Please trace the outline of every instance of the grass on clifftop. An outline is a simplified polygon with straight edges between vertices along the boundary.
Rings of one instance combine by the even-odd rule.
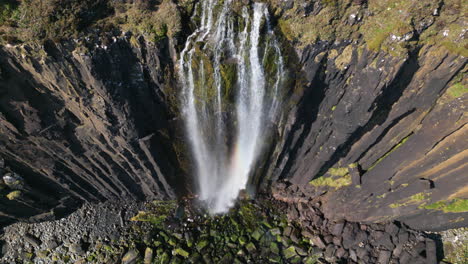
[[[304,6],[312,4],[303,0],[295,1],[292,9],[280,11],[282,4],[280,0],[268,0],[277,14],[281,14],[278,21],[279,27],[288,40],[297,44],[302,47],[320,40],[330,42],[348,40],[357,40],[363,38],[368,49],[378,52],[382,50],[396,57],[407,57],[408,50],[420,44],[438,45],[453,53],[468,57],[468,41],[465,36],[466,34],[465,17],[468,7],[463,1],[457,0],[436,1],[428,0],[417,1],[397,0],[382,0],[368,1],[364,4],[357,4],[353,1],[322,0],[313,5],[315,14],[304,14]]]
[[[50,39],[56,41],[78,37],[83,33],[110,32],[114,29],[133,32],[135,34],[149,36],[148,39],[157,41],[167,36],[175,36],[181,29],[181,18],[178,6],[171,0],[156,1],[138,0],[133,1],[85,0],[58,1],[54,0],[25,0],[21,1],[11,0],[0,0],[0,40],[9,43],[37,41]]]

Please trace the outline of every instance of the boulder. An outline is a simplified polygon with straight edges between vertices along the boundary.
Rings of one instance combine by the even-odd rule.
[[[313,244],[319,248],[321,249],[325,249],[326,248],[326,244],[325,243],[321,238],[322,237],[316,236],[312,239]]]
[[[137,262],[139,258],[139,252],[135,249],[130,249],[124,256],[122,259],[122,264],[133,264],[137,263]]]
[[[151,264],[153,260],[153,249],[152,249],[148,247],[147,249],[146,247],[144,258],[144,264]]]
[[[391,256],[391,252],[390,251],[382,250],[379,253],[378,259],[377,262],[379,264],[388,264],[390,261]]]

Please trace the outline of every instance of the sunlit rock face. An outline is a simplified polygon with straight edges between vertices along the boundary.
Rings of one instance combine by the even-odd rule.
[[[235,13],[232,9],[232,0],[221,3],[214,1],[201,1],[199,8],[201,22],[198,28],[188,39],[181,56],[179,67],[182,87],[181,100],[187,135],[189,139],[197,170],[195,176],[200,200],[205,201],[212,213],[226,212],[234,203],[240,190],[245,189],[263,146],[264,141],[268,136],[267,124],[275,121],[279,103],[284,71],[283,60],[279,44],[272,30],[266,4],[256,3],[242,7],[240,13]]]

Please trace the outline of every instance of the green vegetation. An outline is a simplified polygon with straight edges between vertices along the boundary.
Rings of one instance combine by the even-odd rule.
[[[125,31],[130,31],[137,35],[145,35],[148,40],[159,41],[169,36],[176,36],[181,30],[181,17],[178,6],[171,0],[155,1],[138,0],[134,1],[82,0],[59,1],[53,0],[25,0],[21,1],[9,0],[0,0],[0,35],[5,42],[21,41],[25,42],[50,39],[56,41],[73,38],[84,35],[95,34],[100,31],[108,32],[116,28]],[[92,28],[96,30],[88,30]]]
[[[127,3],[115,3],[114,5],[115,15],[109,17],[100,22],[103,25],[115,26],[125,31],[130,31],[134,33],[147,36],[147,38],[156,42],[162,40],[167,36],[174,37],[180,32],[182,27],[181,20],[181,15],[177,7],[177,5],[170,0],[163,0],[160,4],[156,6],[149,1],[143,1],[131,4]]]
[[[7,194],[7,199],[11,200],[15,200],[19,199],[22,195],[22,192],[18,190],[14,191],[13,191]]]
[[[337,189],[347,186],[351,185],[352,181],[351,182],[351,177],[348,173],[348,168],[344,167],[346,168],[331,168],[328,170],[328,174],[332,175],[331,177],[321,176],[309,182],[309,184],[310,184],[316,187],[329,187]]]
[[[422,192],[413,195],[406,199],[403,199],[401,202],[397,203],[389,204],[390,208],[395,208],[412,205],[425,202],[427,200],[430,198],[430,193],[426,193]]]
[[[314,263],[318,259],[313,250],[313,244],[309,238],[302,236],[300,228],[288,222],[278,205],[268,200],[262,202],[262,207],[255,201],[241,200],[238,205],[227,214],[210,216],[200,207],[193,207],[185,202],[183,217],[177,216],[180,206],[172,202],[155,202],[148,205],[144,212],[137,215],[156,216],[160,214],[166,215],[165,221],[154,223],[144,216],[143,223],[135,224],[130,238],[126,237],[119,242],[97,248],[89,256],[89,261],[94,263],[117,262],[118,257],[125,256],[129,259],[136,256],[138,264],[143,258],[142,252],[136,249],[149,249],[153,254],[153,263],[246,263],[250,262],[269,263]],[[175,205],[178,209],[174,210]]]
[[[6,23],[8,23],[17,19],[18,19],[18,4],[16,1],[10,0],[0,0],[0,26]]]
[[[466,235],[468,231],[468,228],[462,228],[458,229],[454,229],[443,232],[442,236],[443,238],[444,261],[449,263],[458,264],[466,264],[468,259],[468,238]]]
[[[437,18],[434,24],[421,34],[421,42],[425,44],[438,45],[452,53],[468,57],[468,39],[464,36],[466,28],[465,24],[466,22],[465,15],[468,10],[468,6],[465,1],[455,0],[444,1],[444,5],[440,13],[440,17]]]
[[[176,201],[154,201],[153,203],[148,205],[148,211],[141,211],[135,216],[130,221],[149,222],[154,225],[158,226],[162,226],[169,216],[173,215],[177,205]]]
[[[362,36],[369,50],[377,52],[382,50],[396,57],[406,57],[409,50],[420,44],[438,45],[452,53],[468,57],[468,40],[464,37],[465,23],[464,15],[467,11],[467,5],[463,5],[464,1],[456,0],[450,0],[444,1],[443,7],[439,9],[440,1],[421,1],[385,0],[367,1],[367,6],[363,5],[350,4],[349,1],[321,0],[318,14],[310,15],[302,15],[303,9],[299,0],[291,10],[281,11],[280,0],[267,0],[273,7],[279,17],[278,25],[287,39],[302,47],[319,40],[332,42],[336,40],[341,41],[347,39],[359,40]],[[419,40],[414,37],[414,32],[422,32]],[[433,16],[435,11],[438,16]]]
[[[440,210],[444,212],[445,213],[455,213],[468,212],[468,199],[459,199],[458,198],[448,201],[443,200],[428,205],[420,206],[420,208],[428,209],[433,210]]]
[[[344,167],[340,167],[342,168],[331,168],[328,170],[328,174],[329,173],[333,176],[339,176],[341,177],[347,175],[349,171],[348,172],[348,168]]]
[[[447,93],[453,98],[457,98],[461,97],[467,93],[468,92],[468,88],[465,83],[464,85],[462,82],[459,82],[455,84],[448,88]]]

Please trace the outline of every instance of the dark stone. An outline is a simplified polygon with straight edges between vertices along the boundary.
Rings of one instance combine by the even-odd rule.
[[[406,231],[400,231],[398,235],[398,240],[400,244],[404,244],[408,242],[409,238],[409,233]]]
[[[382,250],[381,250],[378,257],[377,263],[382,264],[388,264],[390,260],[391,256],[391,252],[390,251]]]
[[[334,257],[335,253],[336,250],[334,246],[330,244],[330,245],[327,246],[325,251],[324,255],[326,258],[330,258]]]
[[[387,224],[385,228],[385,232],[389,234],[389,235],[393,237],[397,235],[400,228],[394,223],[391,223]]]
[[[404,251],[401,255],[399,259],[400,263],[401,264],[411,264],[411,256],[408,252]]]
[[[313,220],[313,221],[315,224],[315,226],[320,227],[322,226],[323,222],[323,218],[318,215],[314,215]]]
[[[42,241],[38,238],[33,235],[29,234],[26,234],[25,237],[26,242],[27,242],[33,246],[37,248],[42,244]]]
[[[413,257],[423,255],[425,255],[426,246],[424,242],[419,242],[414,246],[410,252],[410,253]]]
[[[372,259],[367,255],[364,256],[360,259],[362,263],[373,263],[369,260]]]
[[[329,235],[328,235],[324,237],[324,240],[326,244],[329,244],[333,242],[333,236]]]
[[[295,219],[299,218],[299,213],[295,207],[294,206],[290,207],[290,208],[288,212],[288,219]]]
[[[345,227],[342,236],[343,240],[342,241],[343,246],[345,249],[349,249],[354,247],[361,243],[361,242],[365,242],[367,239],[367,233],[364,231],[360,230],[360,229],[357,225],[354,229],[348,222]]]
[[[436,242],[433,240],[428,238],[427,240],[426,238],[426,263],[429,264],[436,264],[437,262],[437,253]]]
[[[388,250],[392,251],[395,247],[391,240],[391,238],[389,234],[385,233],[383,233],[381,237],[376,241],[375,245],[377,246],[381,246],[387,249]]]
[[[45,242],[45,244],[46,248],[51,250],[57,248],[59,245],[57,241],[58,240],[52,239]]]
[[[376,231],[383,231],[385,230],[385,226],[381,224],[372,224],[370,225],[371,229],[372,229]]]
[[[333,237],[333,244],[338,245],[336,246],[341,246],[341,237]]]
[[[322,237],[316,236],[312,239],[313,244],[319,248],[324,249],[326,248],[326,244],[324,242],[321,238]]]
[[[335,256],[340,259],[341,258],[345,257],[346,253],[347,254],[346,250],[344,250],[344,249],[340,247],[340,248],[337,249],[335,253]]]
[[[349,256],[352,261],[357,262],[357,255],[355,250],[351,249],[350,251],[349,249]]]
[[[344,222],[339,222],[335,223],[331,229],[331,233],[335,236],[337,236],[341,235],[342,232],[345,224]]]
[[[299,238],[295,235],[297,234],[292,233],[290,236],[291,241],[292,241],[297,244],[299,243]]]
[[[401,254],[403,250],[403,244],[398,244],[393,251],[393,256],[395,257],[399,257]]]
[[[7,254],[8,248],[8,243],[6,241],[0,240],[0,258]]]
[[[360,259],[364,259],[367,255],[368,257],[369,252],[364,248],[358,248],[356,251],[357,257]]]
[[[357,167],[353,167],[348,169],[350,176],[351,174],[351,179],[352,183],[354,186],[361,185],[361,175],[358,168]]]
[[[293,230],[292,227],[288,226],[283,230],[283,236],[289,237],[292,233]]]
[[[303,236],[307,238],[309,238],[309,239],[314,237],[314,235],[308,231],[303,231],[301,232],[302,236]]]

